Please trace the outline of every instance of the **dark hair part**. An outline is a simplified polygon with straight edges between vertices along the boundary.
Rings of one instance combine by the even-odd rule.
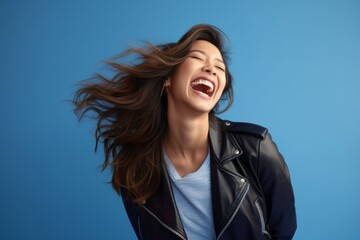
[[[97,124],[95,133],[96,141],[96,150],[99,143],[104,145],[105,159],[102,165],[103,170],[110,165],[112,172],[112,185],[116,191],[127,191],[132,199],[139,204],[151,196],[157,191],[162,177],[162,145],[164,134],[167,128],[167,96],[163,92],[163,86],[166,79],[187,56],[193,43],[197,40],[205,40],[214,44],[220,51],[227,66],[227,54],[224,47],[224,34],[216,27],[209,25],[196,25],[189,30],[178,42],[155,46],[149,43],[143,48],[133,48],[126,51],[107,63],[118,72],[111,80],[101,75],[96,75],[92,80],[85,83],[76,91],[73,101],[75,105],[75,112],[80,120],[89,112],[95,113]],[[220,111],[219,102],[210,113],[210,120],[217,113],[223,112],[231,106],[233,99],[232,76],[226,66],[226,85],[220,101],[228,101],[224,109]],[[125,64],[116,62],[116,60],[130,55],[136,55],[141,62],[137,64]]]

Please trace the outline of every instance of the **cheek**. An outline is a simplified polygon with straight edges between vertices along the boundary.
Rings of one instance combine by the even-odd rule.
[[[188,78],[192,71],[191,70],[191,66],[189,64],[185,64],[183,63],[177,67],[172,76],[178,81],[183,81],[183,80]]]
[[[227,84],[227,81],[225,76],[221,79],[220,84],[220,88],[221,92],[224,90]]]
[[[186,75],[188,71],[188,70],[187,66],[183,63],[178,66],[177,67],[173,73],[171,77],[172,81],[172,82],[176,82],[180,81],[181,83],[181,81]]]
[[[186,61],[182,66],[182,74],[186,75],[190,75],[194,73],[197,68],[196,64],[193,63],[189,61]]]

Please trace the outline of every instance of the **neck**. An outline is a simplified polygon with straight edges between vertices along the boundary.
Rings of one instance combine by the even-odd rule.
[[[209,117],[208,113],[196,118],[186,118],[177,116],[175,117],[168,116],[168,129],[163,146],[166,153],[172,163],[180,175],[184,176],[188,173],[196,171],[200,167],[208,152],[208,144]]]
[[[207,148],[208,137],[209,121],[208,116],[205,117],[193,119],[182,119],[180,118],[168,119],[168,132],[166,138],[168,142],[179,146],[184,149],[196,149],[206,143]]]

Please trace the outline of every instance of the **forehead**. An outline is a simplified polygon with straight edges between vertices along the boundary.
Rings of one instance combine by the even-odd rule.
[[[222,55],[218,48],[216,46],[209,42],[204,40],[198,40],[194,42],[190,49],[190,51],[195,51],[197,50],[203,52],[207,55],[212,56],[216,58],[218,58],[222,60]]]

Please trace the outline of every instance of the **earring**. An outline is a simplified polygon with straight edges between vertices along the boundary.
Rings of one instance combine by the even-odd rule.
[[[166,87],[170,86],[170,79],[169,78],[165,80],[164,85]]]
[[[168,87],[169,85],[170,87],[170,80],[168,79],[166,79],[163,85],[162,90],[160,95],[160,99],[163,94],[164,90],[164,89]]]

